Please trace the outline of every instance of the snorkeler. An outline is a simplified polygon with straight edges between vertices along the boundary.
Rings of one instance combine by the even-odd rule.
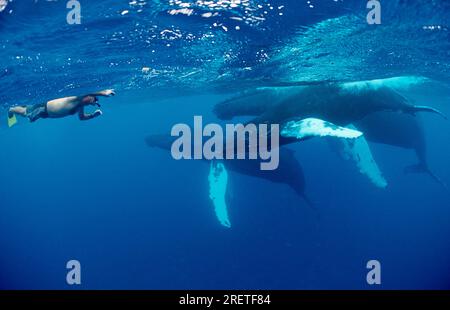
[[[41,118],[60,118],[72,115],[78,112],[79,120],[89,120],[102,115],[102,111],[98,108],[93,114],[85,113],[84,108],[89,105],[100,107],[97,96],[111,97],[115,95],[114,90],[109,89],[81,96],[75,96],[56,99],[40,104],[15,106],[10,108],[8,112],[8,126],[11,127],[17,123],[16,115],[29,118],[30,122],[33,122]]]

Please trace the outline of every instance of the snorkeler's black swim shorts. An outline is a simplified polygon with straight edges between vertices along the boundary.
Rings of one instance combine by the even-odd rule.
[[[30,122],[33,122],[40,118],[47,118],[48,116],[47,107],[47,103],[40,103],[42,104],[28,105],[26,108],[26,115],[30,120]]]

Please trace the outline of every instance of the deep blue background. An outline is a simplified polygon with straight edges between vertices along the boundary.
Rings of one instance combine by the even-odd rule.
[[[226,229],[219,225],[208,197],[208,165],[202,162],[176,162],[165,151],[148,148],[143,141],[147,134],[167,133],[176,122],[192,123],[193,115],[203,115],[206,122],[215,120],[210,111],[213,105],[229,95],[224,93],[260,85],[262,73],[265,81],[296,81],[291,72],[322,71],[317,61],[325,64],[339,56],[336,66],[343,69],[329,72],[329,79],[342,78],[335,72],[345,72],[346,79],[374,78],[404,74],[424,74],[448,84],[448,32],[421,32],[422,25],[439,24],[444,27],[449,13],[445,1],[432,4],[409,3],[408,20],[388,9],[405,6],[401,0],[386,4],[386,17],[400,16],[398,20],[385,19],[385,29],[403,26],[409,37],[390,37],[382,33],[377,55],[362,60],[373,65],[356,71],[344,63],[342,53],[352,55],[352,46],[343,46],[339,53],[289,57],[288,53],[303,35],[304,26],[351,13],[363,18],[366,11],[360,1],[323,1],[307,12],[307,1],[273,1],[273,6],[286,5],[283,17],[274,13],[260,24],[242,24],[241,32],[211,28],[212,20],[167,14],[167,1],[153,1],[140,15],[124,1],[120,6],[114,1],[91,1],[83,3],[83,24],[74,28],[65,24],[65,2],[12,2],[0,16],[0,98],[4,107],[17,103],[35,103],[61,96],[110,87],[117,88],[117,97],[102,100],[104,115],[94,121],[80,122],[75,118],[29,123],[23,120],[11,130],[0,124],[0,287],[4,289],[74,289],[65,283],[66,262],[75,258],[82,263],[82,289],[318,289],[374,289],[366,284],[366,261],[380,259],[382,266],[382,289],[450,288],[449,246],[450,194],[425,175],[403,175],[403,168],[416,161],[413,152],[386,146],[372,145],[374,154],[390,185],[386,190],[375,189],[350,163],[344,162],[318,139],[292,146],[305,170],[308,194],[318,205],[319,217],[288,187],[230,173],[230,207],[232,229]],[[430,166],[440,176],[450,184],[450,124],[432,115],[424,117],[429,148]],[[426,93],[420,99],[440,107],[450,115],[448,94]],[[197,39],[170,41],[171,47],[159,35],[163,29],[178,29],[185,35],[192,33]],[[410,58],[383,56],[408,52],[391,42],[411,43]],[[239,11],[221,13],[218,22],[229,23],[228,15],[246,15]],[[157,70],[149,78],[140,71],[145,65]],[[318,42],[332,31],[318,32]],[[435,46],[418,44],[436,38]],[[260,50],[267,53],[269,59],[261,61]],[[355,52],[349,62],[363,56]],[[126,9],[131,12],[123,17],[119,13]],[[347,33],[349,40],[359,32]],[[419,65],[410,59],[424,61]]]

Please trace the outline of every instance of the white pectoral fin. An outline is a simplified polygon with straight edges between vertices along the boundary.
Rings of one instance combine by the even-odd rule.
[[[366,175],[374,185],[380,188],[386,188],[388,184],[377,164],[373,157],[372,153],[368,144],[365,138],[362,136],[357,139],[353,140],[340,140],[339,142],[343,157],[350,160],[354,162],[361,174]]]
[[[208,176],[209,186],[209,196],[213,203],[216,215],[220,223],[225,227],[230,228],[231,226],[229,219],[227,207],[225,199],[226,195],[228,180],[228,174],[223,163],[211,161],[209,177]]]
[[[338,126],[334,124],[320,119],[314,118],[308,118],[306,119],[296,120],[292,120],[288,121],[281,125],[281,136],[288,138],[296,138],[300,140],[303,139],[315,137],[333,137],[347,139],[355,139],[361,137],[363,133],[355,129]]]

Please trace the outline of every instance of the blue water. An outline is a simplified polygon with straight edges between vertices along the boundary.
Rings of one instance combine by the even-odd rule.
[[[0,111],[5,117],[0,124],[0,289],[410,289],[450,289],[450,192],[424,174],[404,175],[403,168],[417,161],[412,151],[373,143],[371,149],[390,186],[384,190],[378,189],[318,139],[291,145],[305,172],[308,196],[315,201],[317,210],[312,210],[287,186],[229,172],[229,214],[232,228],[225,228],[217,221],[208,193],[209,166],[206,162],[174,161],[168,152],[146,147],[145,135],[167,133],[176,122],[192,123],[193,115],[202,115],[207,123],[217,121],[212,112],[213,105],[240,91],[259,86],[322,80],[355,81],[406,75],[426,76],[445,86],[450,82],[450,4],[446,1],[382,1],[382,25],[367,26],[365,1],[302,0],[242,1],[236,6],[207,6],[208,1],[105,1],[81,1],[82,25],[67,25],[66,1],[15,1],[0,9]],[[40,120],[32,124],[22,119],[11,130],[6,126],[6,108],[14,104],[31,104],[112,87],[118,94],[113,98],[101,99],[103,116],[84,123],[74,117],[55,120]],[[433,115],[423,115],[430,167],[445,181],[450,184],[450,123]],[[413,95],[418,102],[437,106],[450,116],[450,92],[422,89]],[[70,287],[66,282],[66,261],[78,259],[82,267],[82,285]],[[382,285],[370,287],[366,281],[366,263],[375,258],[382,265]],[[191,15],[173,13],[183,8],[182,3],[190,3]]]

